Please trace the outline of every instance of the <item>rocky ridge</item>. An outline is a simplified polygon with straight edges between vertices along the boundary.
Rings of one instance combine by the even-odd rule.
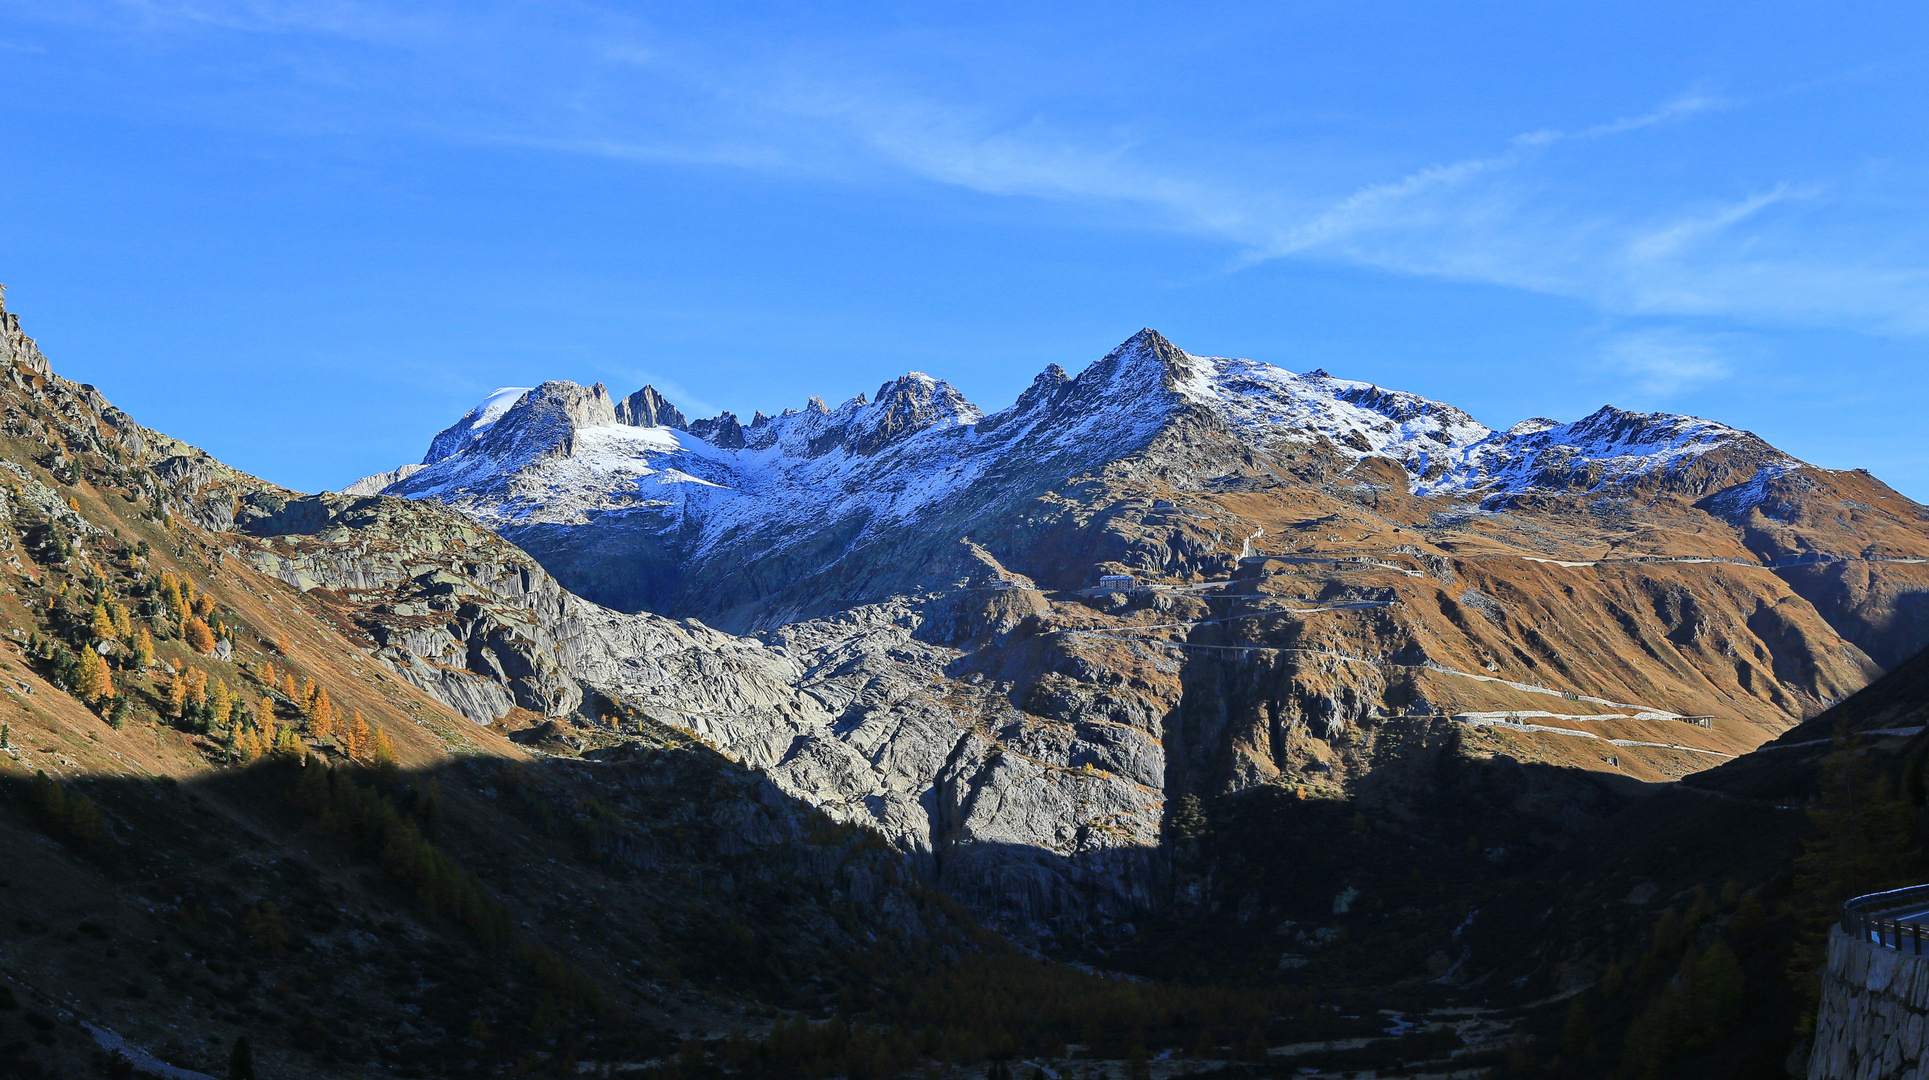
[[[388,491],[450,505],[517,542],[565,586],[640,614],[621,649],[707,660],[731,688],[695,694],[591,645],[534,644],[581,684],[695,732],[843,820],[865,823],[932,866],[947,888],[1002,925],[1042,938],[1108,932],[1170,896],[1164,829],[1175,798],[1274,787],[1413,804],[1400,779],[1449,746],[1648,779],[1675,778],[1744,751],[1862,685],[1882,669],[1856,642],[1887,642],[1929,589],[1924,511],[1866,476],[1806,467],[1745,432],[1693,418],[1605,410],[1570,426],[1537,420],[1497,433],[1450,406],[1361,383],[1188,354],[1146,330],[1075,377],[1051,367],[1010,408],[985,417],[938,381],[915,373],[837,408],[648,428],[601,389],[559,384],[499,394],[438,438],[429,463]],[[751,635],[667,645],[696,616]],[[1842,599],[1818,605],[1803,592],[1825,573],[1861,579]],[[442,663],[500,683],[489,664],[455,663],[462,650],[430,634]],[[1137,574],[1145,586],[1129,593],[1088,588],[1105,572]],[[668,417],[654,391],[631,398]]]
[[[683,429],[626,425],[606,390],[557,383],[498,395],[437,440],[458,450],[405,480],[454,484],[480,522],[425,499],[285,493],[130,423],[81,425],[133,439],[182,482],[146,496],[225,533],[233,555],[303,591],[341,632],[473,721],[556,716],[615,738],[642,716],[694,733],[840,821],[873,828],[981,914],[1039,941],[1112,940],[1171,896],[1164,830],[1173,799],[1266,787],[1402,799],[1398,778],[1461,731],[1480,732],[1483,750],[1660,780],[1739,752],[1865,682],[1877,669],[1818,612],[1693,505],[1712,480],[1647,497],[1697,528],[1664,530],[1676,553],[1654,552],[1661,522],[1601,514],[1602,491],[1541,490],[1501,510],[1417,493],[1400,450],[1418,471],[1490,437],[1446,407],[1316,374],[1290,377],[1190,356],[1145,333],[1075,377],[1050,368],[1011,409],[983,418],[935,379],[907,376],[868,401],[753,421],[741,451],[713,446]],[[622,612],[578,597],[534,559],[480,526],[521,515],[552,519],[503,531],[601,545],[638,515],[549,505],[545,499],[603,498],[614,469],[687,501],[722,500],[715,550],[778,580],[807,557],[830,565],[751,602],[759,620],[797,615],[746,636],[663,614]],[[827,475],[844,477],[823,536],[754,509],[796,504]],[[1322,396],[1355,428],[1308,433],[1275,418]],[[1802,543],[1823,538],[1808,489],[1776,522]],[[1156,587],[1129,593],[1083,590],[1102,570],[1134,571]],[[1898,553],[1913,549],[1906,516],[1870,514]],[[680,589],[730,593],[696,559]],[[1227,397],[1225,372],[1286,388]],[[646,395],[625,400],[624,415],[668,414]],[[1254,411],[1207,407],[1207,389]],[[1560,502],[1577,497],[1591,509],[1577,520]]]

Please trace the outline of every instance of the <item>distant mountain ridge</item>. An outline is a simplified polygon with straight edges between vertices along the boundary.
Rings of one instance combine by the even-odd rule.
[[[1383,456],[1402,463],[1415,493],[1500,500],[1539,491],[1601,488],[1680,471],[1711,452],[1731,448],[1760,459],[1759,469],[1787,470],[1805,465],[1749,433],[1716,422],[1679,414],[1631,412],[1608,406],[1572,424],[1535,417],[1503,431],[1491,429],[1452,405],[1362,382],[1335,378],[1320,368],[1300,376],[1265,362],[1190,355],[1146,328],[1074,380],[1052,364],[1013,405],[989,417],[948,384],[917,371],[881,385],[874,400],[860,394],[832,411],[819,399],[742,427],[732,412],[691,423],[650,385],[618,403],[598,383],[581,406],[562,410],[569,428],[664,427],[724,450],[781,451],[785,457],[815,459],[840,450],[868,458],[935,427],[977,427],[993,432],[1071,384],[1076,403],[1109,418],[1145,415],[1134,389],[1171,408],[1208,407],[1257,444],[1327,440],[1344,456]],[[435,438],[421,464],[427,469],[472,452],[487,427],[534,428],[532,445],[563,433],[541,417],[575,384],[547,383],[541,388],[501,388]],[[703,454],[680,439],[639,442],[633,449],[639,459]],[[471,492],[487,474],[467,460],[447,469]],[[528,466],[488,447],[486,471],[504,475]],[[426,476],[399,494],[426,495],[442,487]],[[541,514],[541,507],[531,501],[521,511]]]
[[[1075,374],[1049,366],[1012,405],[987,416],[941,380],[915,372],[837,407],[690,421],[650,387],[624,398],[565,381],[499,391],[437,437],[425,463],[336,495],[302,496],[255,480],[131,423],[86,388],[74,388],[78,435],[110,429],[153,470],[153,505],[208,531],[219,554],[286,582],[352,645],[476,723],[540,731],[545,754],[621,734],[639,716],[695,736],[841,823],[870,829],[948,893],[994,925],[1040,944],[1129,940],[1146,914],[1221,903],[1211,879],[1174,860],[1170,817],[1181,801],[1265,790],[1293,800],[1355,800],[1422,818],[1472,770],[1529,761],[1611,783],[1668,781],[1746,751],[1858,689],[1929,639],[1929,514],[1863,473],[1814,469],[1744,432],[1695,418],[1604,411],[1568,426],[1538,420],[1498,433],[1448,405],[1374,385],[1185,352],[1148,329]],[[47,447],[45,425],[15,419],[56,481],[74,465]],[[1509,846],[1557,846],[1556,834],[1528,827]],[[27,358],[14,367],[24,395],[43,379]],[[1318,880],[1327,909],[1344,880]]]
[[[1663,490],[1704,500],[1728,518],[1743,517],[1768,497],[1761,481],[1810,468],[1749,433],[1695,417],[1604,408],[1573,424],[1535,419],[1498,432],[1448,404],[1316,371],[1300,375],[1257,361],[1194,356],[1146,328],[1075,377],[1053,364],[1009,407],[987,416],[946,382],[915,371],[832,409],[820,401],[742,426],[731,413],[691,422],[649,386],[618,403],[603,387],[560,382],[498,391],[435,438],[421,467],[378,487],[372,480],[351,488],[448,502],[532,551],[573,590],[619,608],[718,618],[730,626],[763,626],[970,576],[947,558],[934,577],[852,570],[881,586],[846,588],[820,606],[772,596],[783,587],[716,588],[722,568],[808,550],[796,571],[859,561],[866,550],[899,544],[898,532],[970,534],[969,521],[1002,515],[1070,477],[1097,473],[1146,449],[1173,424],[1202,425],[1235,454],[1293,458],[1301,480],[1346,476],[1387,486],[1371,461],[1398,465],[1403,494],[1440,502],[1444,511],[1494,512],[1525,501],[1570,496],[1625,498]]]

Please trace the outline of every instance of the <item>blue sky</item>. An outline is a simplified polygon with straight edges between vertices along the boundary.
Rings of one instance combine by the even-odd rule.
[[[315,491],[420,457],[431,435],[494,388],[556,378],[606,382],[619,395],[651,381],[689,412],[779,410],[817,394],[835,403],[912,368],[947,378],[988,411],[1007,404],[1047,362],[1076,370],[1145,324],[1193,351],[1314,367],[1450,401],[1497,427],[1537,414],[1570,420],[1603,404],[1697,413],[1744,427],[1820,466],[1864,468],[1929,501],[1923,401],[1929,400],[1929,9],[1907,4],[1477,3],[600,5],[593,3],[0,0],[0,282],[60,372],[95,384],[138,418],[276,482]]]

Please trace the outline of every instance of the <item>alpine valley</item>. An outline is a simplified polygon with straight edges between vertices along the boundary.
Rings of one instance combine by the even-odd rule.
[[[133,421],[93,388],[59,378],[12,314],[0,313],[0,622],[4,623],[0,829],[0,1075],[213,1075],[246,1047],[264,1076],[1585,1076],[1780,1077],[1804,1069],[1814,936],[1841,892],[1918,870],[1914,848],[1871,862],[1827,813],[1842,798],[1920,819],[1929,699],[1929,512],[1865,472],[1818,469],[1719,421],[1616,409],[1492,430],[1454,406],[1317,371],[1190,354],[1148,328],[1075,374],[1052,365],[1009,407],[987,414],[942,380],[913,372],[837,406],[692,420],[650,386],[622,398],[568,381],[499,390],[435,437],[422,461],[319,495],[283,490]]]

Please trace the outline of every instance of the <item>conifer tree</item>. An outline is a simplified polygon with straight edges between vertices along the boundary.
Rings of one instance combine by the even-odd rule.
[[[318,739],[328,738],[336,732],[336,720],[333,707],[325,688],[317,687],[309,712],[311,733]]]
[[[214,715],[214,723],[218,726],[224,726],[228,723],[234,707],[234,699],[224,680],[215,680],[210,695],[210,702]]]
[[[368,750],[371,732],[369,727],[359,711],[354,711],[350,720],[346,726],[344,734],[347,751],[352,758],[360,759],[365,756]]]
[[[92,704],[99,704],[114,696],[115,692],[107,666],[99,654],[92,648],[84,648],[80,650],[79,667],[79,680],[76,688],[80,697]]]
[[[303,709],[303,700],[300,695],[293,672],[286,672],[284,676],[281,690],[285,697],[299,709]]]
[[[170,571],[163,571],[160,581],[162,597],[169,611],[178,614],[185,610],[186,604],[178,580]]]
[[[167,688],[167,706],[169,718],[178,720],[184,716],[187,704],[190,680],[184,672],[176,671],[170,675]]]
[[[208,686],[209,678],[207,673],[197,668],[187,668],[184,673],[187,680],[187,699],[189,704],[198,707],[206,704],[208,699]]]
[[[97,603],[93,609],[91,621],[91,631],[96,641],[107,641],[119,637],[112,615],[105,604]]]
[[[272,661],[264,661],[260,676],[261,682],[272,690],[278,687],[278,677],[276,669]]]
[[[184,640],[198,652],[205,654],[212,653],[217,646],[217,639],[208,624],[198,617],[189,617],[183,620],[181,634]]]
[[[312,676],[303,680],[297,700],[298,706],[304,714],[312,718],[318,686]]]
[[[135,632],[131,616],[125,604],[118,601],[112,601],[107,607],[114,624],[115,636],[119,638],[128,638]]]
[[[155,657],[153,641],[151,635],[145,627],[135,629],[133,637],[133,659],[137,670],[145,670],[153,665]]]
[[[293,727],[283,727],[276,732],[273,742],[274,749],[279,754],[299,757],[303,752],[303,747]]]
[[[374,733],[372,750],[375,762],[379,766],[393,767],[397,762],[396,755],[392,742],[385,730],[377,728]]]
[[[264,697],[260,704],[260,709],[257,716],[257,721],[261,731],[262,741],[265,747],[279,749],[280,735],[273,717],[272,701]]]
[[[194,601],[193,606],[194,614],[205,619],[213,614],[215,607],[215,600],[211,593],[201,593]]]

